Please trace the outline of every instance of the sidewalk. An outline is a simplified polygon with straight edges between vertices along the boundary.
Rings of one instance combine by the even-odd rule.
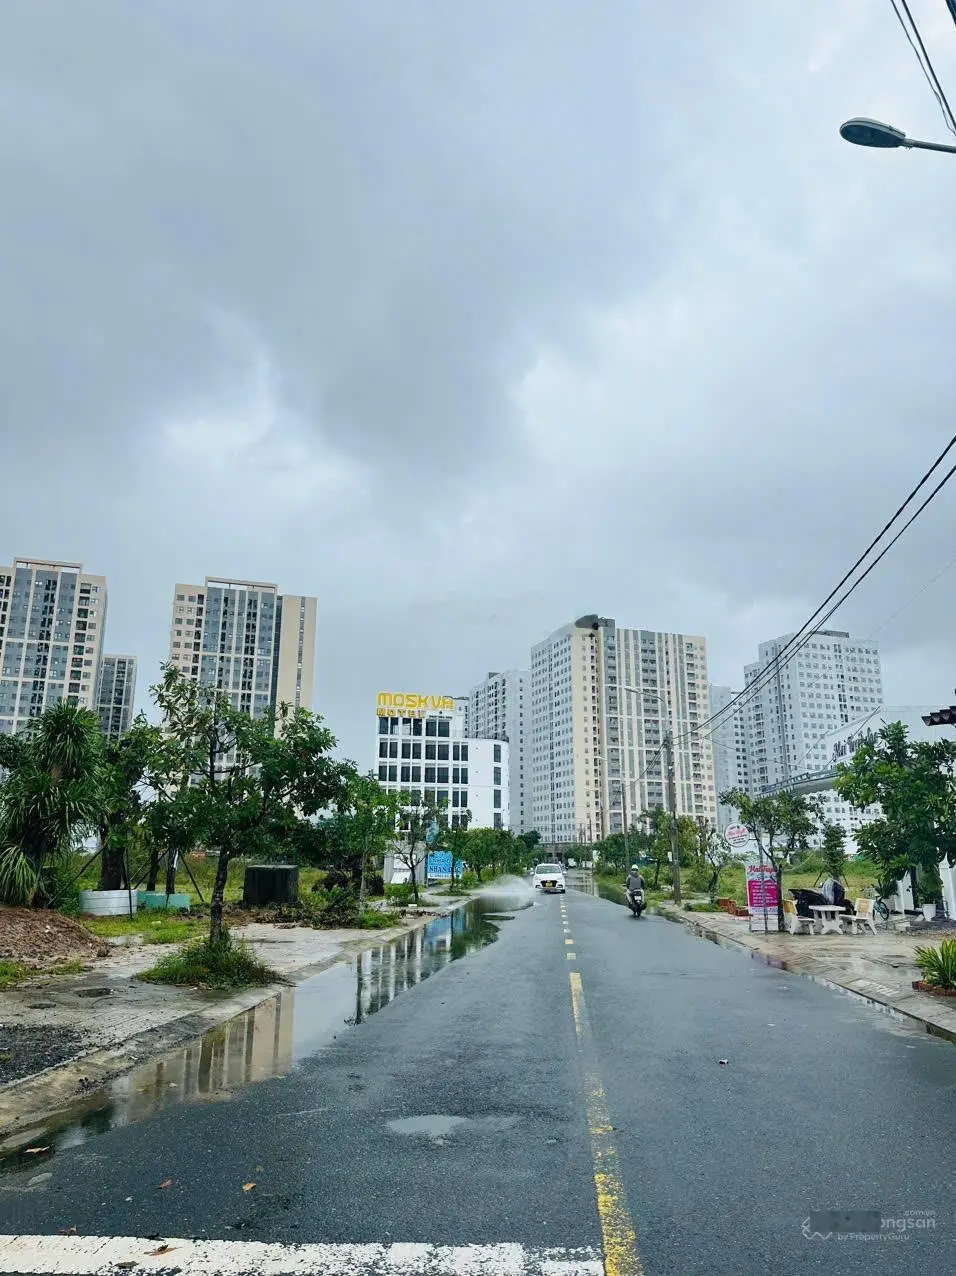
[[[915,962],[915,947],[938,945],[938,937],[883,931],[878,923],[878,935],[797,935],[775,932],[750,932],[748,920],[721,913],[687,913],[669,904],[660,904],[657,912],[673,921],[679,921],[698,936],[728,947],[747,949],[754,958],[835,989],[855,995],[886,1011],[903,1017],[956,1044],[956,998],[944,998],[914,989],[911,982],[921,977]]]
[[[71,1103],[74,1099],[151,1058],[177,1048],[222,1023],[277,995],[282,983],[231,994],[140,982],[134,976],[180,945],[134,946],[113,942],[108,956],[94,961],[81,976],[40,972],[13,988],[0,991],[0,1050],[17,1052],[23,1066],[0,1085],[0,1150],[5,1135]],[[351,929],[329,930],[256,922],[233,929],[237,938],[245,939],[286,985],[294,984],[357,954],[386,944],[467,902],[467,898],[424,899],[422,911],[409,912],[397,926],[381,930]]]

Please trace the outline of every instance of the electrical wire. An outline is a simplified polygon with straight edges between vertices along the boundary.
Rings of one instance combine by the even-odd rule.
[[[910,10],[907,0],[890,0],[892,6],[902,29],[916,56],[925,77],[940,107],[946,126],[952,133],[956,134],[956,119],[932,63],[915,20]],[[903,8],[911,28],[907,27],[899,6]],[[950,0],[950,8],[953,13],[952,0]]]
[[[886,554],[901,537],[956,472],[955,464],[910,518],[869,565],[866,570],[834,604],[821,620],[814,630],[807,634],[802,643],[792,651],[774,670],[775,677],[795,658],[806,644],[870,574]],[[685,733],[682,739],[691,738],[699,734],[699,730]],[[744,691],[751,691],[757,684],[752,684]],[[707,738],[712,739],[714,731],[710,731]]]
[[[933,475],[956,444],[955,434],[916,485],[858,558],[812,615],[758,674],[753,682],[735,695],[719,710],[679,738],[684,739],[700,734],[708,727],[722,725],[743,703],[750,702],[770,681],[783,665],[781,661],[790,648],[794,648],[785,664],[812,638],[880,560],[922,510],[952,476],[956,467],[950,471],[924,504],[853,585],[821,619],[820,613],[834,598],[878,544]]]

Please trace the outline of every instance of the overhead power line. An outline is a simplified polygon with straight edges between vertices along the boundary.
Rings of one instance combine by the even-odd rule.
[[[719,710],[700,723],[695,730],[684,734],[680,739],[701,734],[707,728],[720,726],[745,702],[749,702],[804,645],[811,639],[865,578],[892,546],[956,472],[956,465],[952,468],[911,518],[868,567],[866,571],[825,615],[820,615],[865,561],[927,483],[956,444],[955,434],[908,495],[854,563],[799,630],[794,633],[750,685],[739,692]]]
[[[909,7],[908,0],[890,0],[901,27],[916,56],[925,77],[939,104],[946,126],[952,133],[956,134],[956,119],[932,63],[916,22]],[[956,0],[947,0],[951,12],[956,20]]]

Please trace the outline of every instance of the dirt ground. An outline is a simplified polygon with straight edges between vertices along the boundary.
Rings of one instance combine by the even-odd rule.
[[[0,959],[17,961],[31,969],[46,970],[68,962],[87,961],[106,956],[111,950],[102,940],[92,934],[76,921],[51,911],[20,908],[0,907]]]

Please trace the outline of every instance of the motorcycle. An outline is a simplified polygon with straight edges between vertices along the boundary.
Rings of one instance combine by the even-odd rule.
[[[634,916],[640,918],[641,915],[645,908],[645,894],[643,890],[639,888],[629,890],[625,888],[627,902]]]

